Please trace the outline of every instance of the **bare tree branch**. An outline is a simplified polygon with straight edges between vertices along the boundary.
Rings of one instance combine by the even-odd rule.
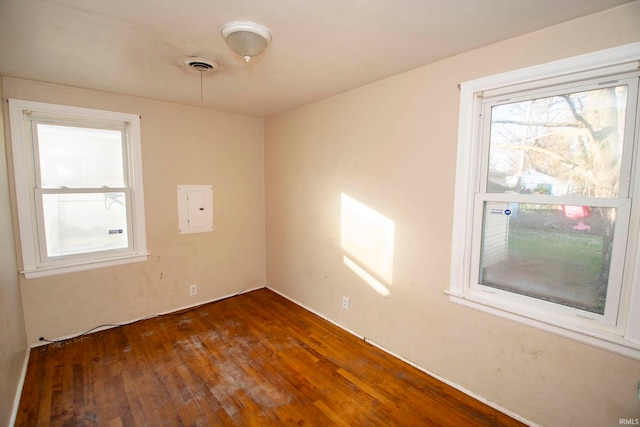
[[[570,127],[579,128],[584,127],[575,123],[569,122],[561,122],[557,123],[551,122],[535,122],[529,121],[507,120],[492,120],[492,124],[513,124],[525,126],[531,126],[554,127]]]
[[[573,114],[575,118],[585,126],[590,132],[592,136],[596,139],[597,135],[590,123],[578,112],[573,101],[572,100],[569,95],[566,94],[561,96],[567,103]]]
[[[584,177],[588,177],[597,184],[598,180],[590,171],[590,168],[584,165],[576,164],[571,160],[545,148],[539,146],[512,144],[495,144],[494,148],[506,149],[515,151],[519,150],[527,152],[536,152],[541,153],[562,163],[572,167],[574,173]]]

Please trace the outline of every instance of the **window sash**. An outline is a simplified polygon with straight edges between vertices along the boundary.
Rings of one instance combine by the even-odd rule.
[[[134,233],[132,233],[132,211],[131,190],[129,186],[129,165],[128,132],[130,126],[128,122],[108,120],[100,120],[93,118],[66,117],[54,114],[31,112],[28,116],[31,133],[31,150],[34,168],[32,177],[35,206],[35,218],[37,233],[37,245],[38,251],[37,264],[41,266],[48,265],[62,265],[74,260],[82,261],[103,259],[119,256],[134,249]],[[42,188],[38,124],[43,124],[74,127],[78,128],[114,130],[119,131],[121,136],[120,148],[123,162],[122,168],[124,187],[76,188]],[[127,248],[90,251],[63,255],[56,255],[50,256],[48,252],[47,237],[45,226],[43,198],[45,194],[103,194],[113,192],[125,192],[127,239]]]
[[[471,258],[469,276],[464,285],[463,292],[483,296],[490,299],[494,305],[502,298],[505,302],[512,302],[519,306],[518,312],[528,312],[532,315],[544,312],[575,324],[598,323],[610,332],[617,333],[623,328],[618,315],[620,308],[620,301],[624,268],[624,261],[627,243],[631,208],[631,199],[602,199],[566,197],[484,193],[477,193],[475,197],[473,215]],[[484,212],[485,202],[506,202],[552,205],[580,205],[595,208],[600,207],[615,208],[617,213],[614,231],[611,260],[604,311],[603,315],[553,302],[490,287],[481,284],[479,279],[482,259],[482,248]],[[494,295],[489,298],[487,294]]]
[[[34,190],[36,209],[36,218],[38,239],[39,259],[39,265],[61,265],[73,260],[80,260],[84,261],[116,257],[120,256],[124,253],[131,251],[134,245],[134,236],[132,224],[133,220],[132,209],[131,192],[130,188],[123,187],[119,188],[109,188],[39,189]],[[49,256],[47,246],[47,237],[45,227],[44,208],[43,203],[44,195],[50,194],[54,195],[75,194],[101,194],[105,195],[110,193],[124,193],[125,197],[127,244],[124,248],[78,252],[65,255],[57,255]]]
[[[530,89],[517,94],[505,94],[487,97],[485,92],[478,100],[478,107],[481,112],[481,120],[479,128],[479,135],[481,147],[481,165],[478,191],[486,192],[489,181],[489,167],[492,108],[501,105],[579,92],[622,86],[628,86],[627,95],[625,125],[622,136],[623,142],[619,182],[618,197],[628,197],[631,184],[631,173],[633,158],[633,152],[636,116],[638,100],[638,72],[613,77],[609,75],[583,82],[575,82],[549,87]]]
[[[78,128],[119,131],[121,136],[120,147],[122,158],[122,163],[123,183],[125,187],[130,187],[131,178],[129,171],[130,160],[131,161],[129,148],[130,140],[129,136],[130,130],[130,123],[121,121],[89,119],[60,117],[55,115],[39,113],[29,113],[28,118],[30,125],[31,145],[31,152],[34,168],[32,177],[34,188],[43,188],[42,181],[42,175],[40,155],[40,145],[38,129],[38,124],[42,124],[58,126],[65,126]]]

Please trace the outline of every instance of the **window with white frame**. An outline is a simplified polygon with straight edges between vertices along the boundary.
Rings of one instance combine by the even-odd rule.
[[[639,254],[640,206],[640,162],[638,136],[638,115],[640,43],[463,83],[461,95],[450,295],[453,301],[517,320],[635,357],[640,359],[640,269]]]
[[[146,249],[141,161],[140,119],[137,115],[11,99],[9,108],[19,227],[22,251],[23,272],[27,278],[56,274],[145,260],[147,256]]]

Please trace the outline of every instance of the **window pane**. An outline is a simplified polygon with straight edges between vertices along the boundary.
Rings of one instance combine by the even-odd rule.
[[[600,314],[604,312],[616,210],[612,208],[592,208],[580,206],[566,206],[536,205],[520,203],[485,202],[480,273],[480,284]]]
[[[126,200],[124,191],[113,193],[43,194],[44,223],[46,239],[47,255],[51,257],[117,249],[128,248]]]
[[[498,193],[513,191],[524,194],[543,194],[560,196],[617,197],[620,177],[627,94],[627,86],[617,86],[562,95],[553,96],[493,106],[491,112],[490,149],[487,192]]]
[[[37,123],[41,184],[41,188],[80,188],[125,187],[124,178],[122,146],[122,132],[118,130],[109,130],[53,125]]]

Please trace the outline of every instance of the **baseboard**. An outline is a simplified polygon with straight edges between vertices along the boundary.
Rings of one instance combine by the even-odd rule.
[[[388,354],[393,357],[402,361],[408,364],[426,374],[444,383],[482,403],[527,425],[533,427],[540,427],[540,425],[529,420],[512,411],[497,404],[465,388],[460,385],[437,374],[413,362],[383,346],[338,323],[313,309],[301,303],[277,290],[267,286],[268,289],[321,318],[353,335],[358,338],[363,340]]]
[[[348,328],[336,322],[322,314],[313,309],[286,295],[279,291],[268,286],[266,288],[277,294],[312,313],[326,321],[340,328],[362,340],[366,340],[365,337],[359,334],[355,331]]]
[[[365,338],[365,341],[392,356],[410,365],[432,377],[448,385],[480,402],[529,426],[534,427],[541,427],[540,425],[529,420],[516,413],[493,402],[488,400],[482,396],[475,393],[452,381],[440,376],[429,370],[424,368],[417,364],[370,340]]]
[[[24,359],[16,392],[14,399],[9,425],[10,427],[14,426],[18,414],[19,406],[26,377],[27,370],[30,354],[31,349],[27,347]]]
[[[184,306],[173,309],[126,321],[119,323],[104,325],[93,328],[86,332],[72,334],[45,341],[39,341],[30,345],[31,348],[35,348],[52,343],[59,342],[78,337],[86,334],[93,333],[117,327],[128,325],[136,322],[153,318],[160,316],[168,315],[191,309],[200,306],[219,301],[256,290],[265,288],[265,285],[241,290],[241,291],[212,299],[198,302],[191,305]]]

